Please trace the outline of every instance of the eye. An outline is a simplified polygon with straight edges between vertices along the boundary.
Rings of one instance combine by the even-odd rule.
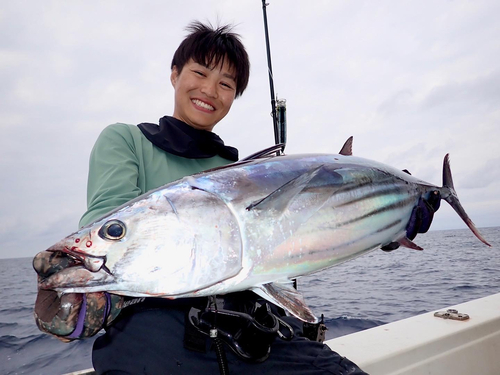
[[[101,238],[109,240],[120,240],[125,236],[126,232],[126,227],[124,223],[118,220],[110,220],[103,225],[99,231],[98,234]]]
[[[221,85],[226,88],[231,89],[233,89],[232,85],[228,84],[229,83],[222,82]]]

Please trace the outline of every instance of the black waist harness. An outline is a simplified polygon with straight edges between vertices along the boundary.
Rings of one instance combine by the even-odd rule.
[[[280,312],[272,310],[271,305],[251,292],[239,292],[220,297],[207,297],[171,299],[149,297],[133,298],[126,298],[123,309],[119,316],[124,316],[142,311],[157,309],[174,309],[183,311],[185,316],[184,347],[189,350],[200,352],[206,352],[208,338],[221,340],[237,355],[245,361],[256,362],[262,362],[269,356],[271,343],[278,337],[287,340],[293,338],[293,329],[280,318]]]
[[[242,359],[249,362],[262,362],[268,358],[272,342],[277,338],[291,340],[294,335],[294,329],[281,318],[286,314],[282,309],[268,302],[249,291],[245,291],[216,297],[204,297],[171,299],[149,297],[145,298],[126,298],[123,309],[119,317],[143,311],[157,309],[175,309],[183,312],[185,317],[183,345],[187,350],[205,353],[207,346],[207,339],[212,339],[215,344],[220,340],[226,344],[234,353]],[[313,331],[310,324],[305,331],[309,339],[316,341],[323,341],[318,339],[319,325]]]

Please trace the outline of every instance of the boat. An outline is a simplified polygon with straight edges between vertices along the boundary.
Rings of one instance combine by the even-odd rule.
[[[491,375],[500,375],[500,293],[457,305],[412,317],[333,339],[326,342],[333,350],[350,359],[371,375],[468,375],[472,374]]]
[[[419,315],[325,341],[331,349],[348,358],[360,366],[363,370],[371,375],[468,375],[472,374],[495,375],[500,374],[500,293]],[[70,373],[64,375],[95,375],[93,368]]]

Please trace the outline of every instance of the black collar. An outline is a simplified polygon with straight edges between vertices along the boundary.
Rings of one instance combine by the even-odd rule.
[[[209,158],[218,155],[226,159],[233,161],[238,161],[238,149],[225,145],[221,138],[215,133],[208,131],[196,129],[179,120],[169,116],[164,116],[159,121],[159,125],[148,123],[142,123],[137,125],[147,139],[155,145],[163,150],[178,156],[189,158]]]

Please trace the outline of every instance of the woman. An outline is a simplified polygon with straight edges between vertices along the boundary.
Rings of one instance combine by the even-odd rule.
[[[227,115],[235,98],[243,93],[248,83],[249,63],[247,54],[237,35],[227,26],[214,29],[200,23],[194,23],[189,26],[190,33],[175,52],[171,66],[171,82],[175,92],[174,115],[161,118],[159,125],[142,123],[137,126],[122,124],[109,125],[100,135],[91,153],[88,186],[88,209],[80,221],[80,226],[85,226],[122,204],[148,191],[185,176],[238,160],[237,150],[228,146],[212,131],[215,125]],[[93,350],[93,364],[98,374],[219,374],[222,351],[216,352],[212,341],[186,320],[191,311],[202,311],[208,302],[207,298],[191,298],[171,300],[156,298],[126,298],[106,293],[66,294],[59,298],[54,291],[39,290],[35,308],[35,319],[40,329],[66,341],[90,337],[105,327],[106,333],[96,339]],[[239,351],[222,349],[227,357],[222,360],[232,373],[247,374],[257,371],[272,374],[365,374],[355,364],[331,351],[327,346],[303,337],[301,322],[285,315],[274,305],[268,312],[264,307],[271,305],[249,291],[224,296],[224,308],[246,313],[280,318],[281,325],[289,330],[286,339],[277,338],[277,334],[262,335],[258,332],[245,332],[245,321],[229,327],[241,333],[242,342],[229,347],[245,348]],[[34,264],[40,280],[79,261],[60,253],[42,252],[35,257]]]

